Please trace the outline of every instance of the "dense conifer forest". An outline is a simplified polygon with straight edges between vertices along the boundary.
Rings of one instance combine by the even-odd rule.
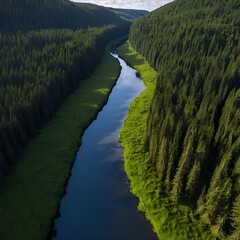
[[[129,39],[134,48],[146,57],[151,64],[158,72],[158,79],[148,116],[145,142],[146,148],[150,152],[152,163],[155,167],[162,182],[162,188],[173,199],[181,204],[190,205],[207,222],[211,224],[213,233],[221,238],[228,237],[235,239],[240,239],[240,100],[240,2],[236,0],[223,1],[217,0],[176,0],[135,22],[131,28]]]
[[[126,23],[123,19],[119,18],[116,14],[107,8],[91,4],[79,3],[75,3],[68,0],[0,0],[0,31],[3,33],[14,33],[20,31],[25,31],[54,28],[66,28],[75,30],[79,28],[97,27],[101,26],[114,24],[115,25],[125,25]]]
[[[67,0],[23,0],[19,1],[15,0],[8,1],[2,0],[0,4],[0,183],[19,155],[29,139],[37,135],[44,122],[50,120],[54,112],[67,97],[79,86],[80,80],[88,76],[95,68],[101,57],[108,42],[127,33],[129,24],[110,10],[106,8],[90,4],[83,4],[73,3]]]
[[[104,47],[108,41],[118,34],[118,30],[113,26],[74,31],[70,30],[44,30],[37,32],[30,32],[26,34],[19,33],[15,35],[0,35],[0,113],[1,117],[0,128],[0,166],[1,171],[0,176],[9,168],[16,159],[16,152],[18,154],[29,138],[35,136],[38,132],[42,124],[50,119],[63,100],[67,98],[72,91],[79,85],[79,81],[89,75],[95,67],[103,53]]]

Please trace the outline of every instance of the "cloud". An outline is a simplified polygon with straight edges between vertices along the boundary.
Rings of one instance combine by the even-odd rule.
[[[174,0],[73,0],[76,2],[86,2],[95,4],[100,5],[111,7],[120,8],[128,8],[139,9],[143,9],[151,11],[172,1]]]

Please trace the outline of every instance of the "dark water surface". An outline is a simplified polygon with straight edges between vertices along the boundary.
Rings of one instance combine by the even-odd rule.
[[[110,96],[107,104],[99,114],[97,118],[89,127],[85,132],[82,139],[82,144],[77,154],[70,179],[66,188],[66,195],[61,199],[60,212],[61,216],[53,221],[58,234],[52,239],[63,240],[156,240],[157,238],[153,232],[150,225],[145,219],[142,213],[137,210],[138,200],[130,193],[128,180],[124,171],[122,155],[122,150],[118,141],[118,135],[129,107],[130,102],[145,88],[141,80],[136,77],[136,71],[126,65],[126,63],[116,55],[113,55],[119,59],[122,69],[121,74]]]

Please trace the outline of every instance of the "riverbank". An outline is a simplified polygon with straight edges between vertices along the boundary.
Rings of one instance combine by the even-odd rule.
[[[110,95],[107,103],[97,117],[85,131],[82,137],[82,143],[77,153],[74,164],[71,171],[71,176],[66,187],[66,193],[61,200],[59,211],[60,217],[56,218],[54,222],[54,227],[56,235],[53,240],[120,240],[157,240],[156,236],[152,231],[151,226],[137,209],[138,200],[130,192],[126,174],[123,167],[122,150],[120,146],[118,138],[121,127],[122,129],[123,120],[127,115],[130,103],[145,89],[143,82],[136,75],[136,71],[127,65],[124,61],[115,54],[114,55],[119,61],[122,68],[121,73]]]
[[[125,170],[130,180],[131,191],[139,198],[139,210],[145,213],[146,217],[151,223],[160,240],[177,240],[194,239],[198,240],[217,239],[210,234],[209,226],[203,223],[196,214],[192,211],[190,207],[178,205],[165,196],[161,189],[161,184],[154,166],[150,160],[148,152],[146,152],[144,146],[145,132],[147,116],[154,90],[157,77],[157,72],[152,68],[150,66],[145,59],[138,54],[128,43],[119,48],[119,54],[124,60],[138,71],[146,86],[146,90],[139,95],[132,103],[123,127],[120,134],[120,142],[124,149],[124,154]]]
[[[0,195],[0,239],[13,240],[42,240],[46,238],[49,232],[52,221],[58,209],[58,205],[70,173],[77,149],[79,148],[81,137],[84,131],[95,118],[97,114],[105,104],[112,89],[115,84],[120,72],[120,66],[117,60],[109,54],[109,49],[107,49],[99,65],[91,77],[81,82],[79,88],[64,102],[51,121],[45,125],[40,134],[30,142],[22,155],[20,160],[15,166],[13,171],[6,181]]]

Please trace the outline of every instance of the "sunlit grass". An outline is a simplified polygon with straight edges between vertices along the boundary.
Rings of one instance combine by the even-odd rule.
[[[129,44],[126,44],[119,49],[120,56],[125,59],[126,62],[138,70],[147,88],[131,104],[128,115],[120,134],[120,138],[121,144],[124,148],[124,157],[125,169],[130,180],[131,191],[138,197],[140,201],[138,206],[139,210],[145,212],[147,218],[151,223],[160,240],[204,240],[217,239],[211,235],[208,225],[202,223],[190,208],[186,206],[178,205],[167,197],[161,190],[161,183],[157,175],[154,165],[150,160],[148,152],[145,151],[144,146],[144,142],[146,123],[148,111],[155,86],[157,75],[156,71],[152,68],[150,66],[145,59],[135,52]]]
[[[96,116],[98,112],[106,102],[109,94],[117,79],[120,71],[120,66],[117,60],[110,55],[107,51],[98,67],[91,77],[81,82],[80,87],[67,100],[56,113],[54,117],[42,130],[39,136],[31,141],[22,155],[20,160],[7,180],[3,190],[0,195],[0,240],[41,240],[45,239],[48,233],[51,222],[58,209],[58,204],[63,193],[65,184],[69,176],[72,165],[75,158],[75,154],[81,142],[81,136],[84,130]]]

